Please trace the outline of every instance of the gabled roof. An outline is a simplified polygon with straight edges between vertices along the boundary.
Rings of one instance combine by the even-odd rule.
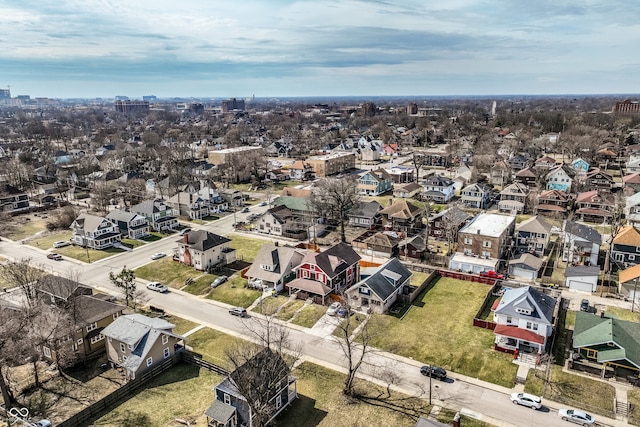
[[[528,195],[530,191],[528,187],[526,185],[516,182],[509,185],[503,189],[500,193],[500,195],[520,195],[524,196]]]
[[[411,192],[418,190],[422,188],[422,186],[415,182],[409,182],[411,183],[401,184],[394,184],[394,191],[400,190],[405,191],[410,193]]]
[[[549,235],[551,232],[552,225],[546,221],[543,217],[538,216],[534,216],[522,222],[515,227],[516,231],[522,231],[538,233],[543,233]]]
[[[444,210],[433,216],[432,220],[440,219],[441,218],[445,218],[453,224],[457,225],[461,224],[472,217],[470,214],[463,210],[462,210],[455,206],[449,208]]]
[[[492,190],[490,187],[483,183],[473,183],[462,189],[462,193],[469,192],[471,192],[490,193]]]
[[[540,199],[545,200],[556,200],[564,202],[568,201],[568,195],[566,192],[558,190],[552,189],[548,190],[545,190],[539,193],[538,197],[539,201]]]
[[[361,202],[356,205],[350,210],[349,215],[350,217],[371,218],[375,217],[382,208],[380,204],[374,200],[367,202]]]
[[[353,250],[351,246],[343,242],[341,242],[326,250],[320,253],[309,252],[300,264],[308,262],[316,265],[322,269],[329,277],[334,277],[349,267],[358,263],[361,258],[359,254]]]
[[[265,243],[260,249],[253,263],[245,274],[248,278],[259,278],[271,282],[279,281],[289,265],[292,268],[297,267],[304,257],[304,252],[295,248],[287,246],[279,246],[269,243]],[[269,271],[262,269],[260,265],[269,265],[273,266],[273,270]]]
[[[367,176],[368,176],[379,182],[382,182],[391,180],[391,176],[390,175],[387,171],[381,168],[377,168],[379,169],[368,171],[362,174],[361,178]]]
[[[378,232],[364,239],[363,242],[364,243],[391,248],[397,246],[400,239],[393,237],[388,234],[384,232]]]
[[[160,212],[160,206],[165,204],[162,200],[158,199],[152,200],[145,200],[140,203],[135,205],[130,208],[131,211],[150,215],[157,212]]]
[[[531,169],[533,168],[526,168],[519,171],[515,174],[516,177],[525,178],[536,178],[536,173]]]
[[[384,215],[387,215],[393,218],[404,219],[408,219],[413,218],[421,212],[421,208],[414,205],[403,199],[404,200],[396,200],[392,205],[387,207],[383,209],[380,213]]]
[[[124,210],[117,209],[112,211],[111,211],[107,214],[106,218],[109,219],[116,221],[120,221],[128,223],[135,217],[140,215],[136,213],[124,211]],[[142,215],[141,218],[143,218]]]
[[[541,268],[544,261],[536,256],[532,254],[526,253],[520,253],[517,258],[509,260],[508,265],[516,265],[521,264],[534,270],[537,271]]]
[[[575,277],[594,276],[598,276],[600,271],[600,266],[567,266],[565,273],[565,277]]]
[[[387,300],[398,288],[404,284],[411,278],[412,274],[397,258],[391,258],[377,269],[377,271],[370,276],[352,286],[350,289],[356,289],[362,286],[366,286],[382,301]]]
[[[636,172],[623,176],[622,180],[624,184],[640,184],[640,173]]]
[[[426,185],[432,186],[445,187],[449,187],[453,185],[454,185],[454,181],[449,178],[443,176],[437,175],[432,175],[428,177],[426,181]]]
[[[568,233],[595,244],[601,245],[602,241],[602,237],[599,232],[594,229],[583,224],[578,223],[570,221],[567,221],[565,225],[565,233]]]
[[[92,294],[92,288],[76,281],[64,277],[51,275],[46,275],[40,278],[36,284],[37,291],[51,295],[64,300],[67,300],[80,288],[81,293]]]
[[[83,231],[88,232],[95,231],[104,221],[108,221],[110,225],[112,222],[104,217],[83,213],[78,216],[75,220],[75,222]]]
[[[284,205],[290,209],[296,211],[302,212],[307,211],[313,211],[310,201],[306,198],[301,197],[285,196],[280,196],[273,201],[273,205],[276,206]]]
[[[116,313],[118,313],[126,309],[126,306],[115,303],[98,298],[92,295],[80,295],[74,302],[75,315],[77,319],[81,319],[86,324],[90,324],[101,320]]]
[[[575,171],[565,164],[561,164],[550,169],[546,176],[547,178],[552,175],[559,173],[562,173],[566,175],[570,178],[576,177],[575,176]]]
[[[528,286],[520,288],[510,288],[505,291],[500,302],[495,310],[496,314],[502,314],[508,316],[523,317],[523,314],[516,311],[518,309],[523,309],[531,311],[531,314],[526,317],[535,319],[548,325],[553,324],[553,315],[556,303],[555,298],[551,297],[532,287]]]
[[[614,238],[613,240],[613,244],[640,247],[640,231],[634,227],[629,225],[622,228]]]
[[[184,243],[191,248],[201,251],[205,251],[212,248],[222,245],[231,241],[230,239],[204,230],[192,230],[185,234],[177,243]]]
[[[608,193],[602,192],[599,190],[593,190],[584,192],[578,194],[576,198],[576,203],[597,203],[611,205],[615,204],[615,200],[614,196]]]

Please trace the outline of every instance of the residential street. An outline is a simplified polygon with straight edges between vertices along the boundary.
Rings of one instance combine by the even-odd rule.
[[[537,411],[511,404],[508,395],[512,390],[453,374],[449,382],[432,381],[432,396],[434,403],[458,409],[462,406],[464,414],[481,419],[495,425],[508,426],[564,426],[569,425],[557,417],[557,405]],[[102,291],[118,294],[108,278],[109,271],[117,271],[125,265],[131,269],[152,261],[149,256],[155,252],[165,252],[169,257],[179,235],[166,238],[88,265],[74,260],[55,261],[47,259],[45,251],[5,239],[0,242],[0,255],[15,260],[30,257],[34,262],[43,264],[52,272],[63,276],[73,273],[79,274],[79,280]],[[199,298],[177,290],[164,294],[146,291],[149,297],[149,304],[162,308],[168,312],[236,336],[247,336],[246,321],[229,315],[228,308],[225,304]],[[365,378],[386,385],[384,381],[380,382],[385,370],[393,370],[400,380],[395,386],[404,392],[429,398],[429,379],[420,375],[419,368],[425,361],[414,361],[383,352],[369,353],[361,373]],[[346,364],[339,345],[330,333],[317,334],[312,330],[292,325],[290,329],[292,341],[301,345],[301,350],[307,360],[335,369],[340,369]],[[233,221],[233,214],[200,228],[227,235]],[[251,212],[257,211],[258,207],[252,207]]]

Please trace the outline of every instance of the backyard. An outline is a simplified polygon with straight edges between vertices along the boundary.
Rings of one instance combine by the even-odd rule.
[[[151,281],[159,281],[167,286],[174,288],[181,289],[186,286],[189,278],[192,282],[184,290],[198,295],[203,283],[208,287],[217,276],[198,271],[191,267],[175,261],[170,257],[166,257],[161,259],[147,264],[140,267],[135,270],[136,277]]]
[[[233,233],[227,237],[232,240],[230,246],[236,250],[236,258],[239,260],[251,263],[253,262],[261,247],[266,243],[270,243],[269,241],[261,239],[257,239],[238,234]]]
[[[458,373],[508,387],[513,387],[517,366],[512,363],[512,356],[492,350],[495,336],[492,331],[473,326],[473,318],[491,287],[484,284],[447,278],[440,278],[419,296],[409,308],[403,318],[384,315],[373,315],[370,321],[369,328],[373,336],[372,346],[427,363],[435,364]]]

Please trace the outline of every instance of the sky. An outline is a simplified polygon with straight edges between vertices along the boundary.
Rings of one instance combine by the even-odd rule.
[[[332,96],[416,96],[542,94],[618,94],[640,93],[640,55],[640,2],[613,0],[335,0],[179,0],[0,0],[0,89],[10,85],[12,95],[59,98],[128,96],[133,99],[148,95],[163,97],[251,97]]]

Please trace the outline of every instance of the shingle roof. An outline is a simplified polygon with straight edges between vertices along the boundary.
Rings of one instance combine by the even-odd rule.
[[[245,274],[247,277],[262,279],[271,282],[275,282],[279,280],[287,269],[287,265],[291,264],[291,268],[296,267],[300,263],[304,256],[304,252],[292,247],[282,246],[276,246],[270,243],[266,243],[260,249],[253,263]],[[261,264],[274,265],[274,271],[266,271],[261,268]]]
[[[565,232],[573,235],[601,246],[602,240],[602,236],[594,229],[585,225],[571,221],[567,221],[565,227]]]
[[[217,400],[215,400],[211,405],[205,412],[206,416],[216,421],[225,425],[229,422],[236,412],[236,408],[232,406]]]
[[[181,243],[186,243],[190,247],[197,250],[204,251],[222,245],[231,241],[230,239],[204,230],[192,230],[185,234],[181,239],[176,242]]]
[[[599,276],[600,266],[567,266],[565,273],[565,277],[571,277],[592,276]]]
[[[536,271],[540,269],[544,261],[536,256],[532,254],[526,253],[521,253],[517,258],[509,260],[508,264],[513,265],[522,264]]]
[[[375,273],[363,280],[353,285],[351,289],[361,286],[367,286],[374,293],[378,296],[381,301],[387,300],[399,287],[403,285],[411,278],[412,274],[397,258],[391,258],[377,269]]]
[[[313,209],[308,199],[300,197],[286,196],[280,196],[273,201],[273,205],[276,206],[285,205],[291,210],[304,212],[307,211],[312,211]]]
[[[162,200],[157,199],[153,200],[145,200],[140,203],[135,205],[130,208],[131,211],[150,215],[156,212],[160,212],[159,206],[163,204]]]
[[[390,206],[384,208],[381,212],[381,214],[396,218],[405,219],[412,218],[416,216],[420,213],[421,209],[405,200],[398,200]]]
[[[619,233],[613,238],[613,244],[625,245],[632,246],[640,246],[640,231],[633,226],[626,226],[619,231]]]
[[[349,214],[351,217],[368,218],[373,218],[381,209],[381,204],[374,200],[367,202],[361,202],[356,205],[351,209]]]
[[[57,297],[66,300],[79,288],[83,288],[83,293],[91,294],[93,289],[76,281],[63,277],[51,275],[46,275],[39,279],[36,285],[37,290]]]
[[[85,232],[90,231],[95,231],[98,227],[105,219],[104,217],[83,213],[78,216],[75,221]],[[112,221],[106,220],[110,223]]]
[[[128,223],[134,218],[137,214],[133,212],[129,212],[118,209],[111,211],[107,214],[106,218],[116,221],[122,221]]]
[[[495,312],[499,314],[503,314],[509,316],[520,317],[524,316],[520,313],[516,312],[517,307],[531,310],[532,314],[526,317],[537,319],[547,324],[553,324],[553,315],[556,302],[555,298],[551,297],[532,287],[528,286],[520,288],[511,288],[506,290]]]
[[[543,218],[538,216],[534,216],[516,225],[516,230],[529,232],[550,234],[552,225]]]

